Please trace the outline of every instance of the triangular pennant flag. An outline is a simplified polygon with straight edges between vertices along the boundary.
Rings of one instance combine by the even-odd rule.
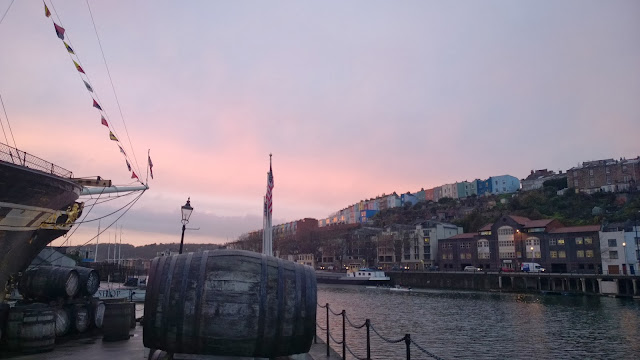
[[[111,130],[109,135],[111,140],[115,141],[119,141],[118,140],[114,134],[113,135],[113,131],[112,133]]]
[[[126,157],[126,153],[121,146],[118,145],[119,148],[121,153],[123,153]]]
[[[46,17],[50,17],[51,15],[51,14],[47,6],[45,5],[47,4],[44,4],[45,10],[45,15]]]
[[[65,42],[63,41],[64,44],[67,50],[70,54],[74,54],[75,56],[75,53],[71,47]]]
[[[78,71],[84,74],[85,74],[85,73],[82,68],[74,59],[73,62],[77,70]]]
[[[109,126],[106,119],[102,116],[101,119],[101,124],[105,126],[109,127]]]
[[[126,165],[127,165],[129,171],[131,171],[131,167],[128,161],[129,160],[124,160],[126,161]]]
[[[131,178],[133,179],[134,178],[139,179],[137,175],[136,176],[135,172],[132,172]]]
[[[64,35],[65,29],[58,25],[54,23],[54,27],[57,35],[61,40],[64,40]]]
[[[97,103],[95,99],[93,101],[93,107],[94,107],[102,111],[102,110],[101,106]]]
[[[153,174],[152,167],[153,169],[153,164],[149,155],[148,160],[149,168],[151,177],[153,180]]]
[[[88,91],[93,92],[93,90],[91,86],[85,81],[83,80],[84,83]]]

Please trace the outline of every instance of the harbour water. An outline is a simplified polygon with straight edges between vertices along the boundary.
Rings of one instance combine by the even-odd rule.
[[[636,300],[595,296],[575,296],[423,290],[415,289],[409,292],[400,292],[357,286],[345,286],[318,284],[318,304],[329,303],[331,310],[337,314],[344,309],[350,321],[355,325],[361,325],[368,317],[377,331],[389,340],[397,340],[409,333],[413,341],[440,358],[451,359],[637,359],[640,353],[640,301]],[[405,342],[391,344],[383,341],[371,331],[372,359],[405,359]],[[355,330],[347,324],[347,344],[357,357],[366,357],[366,329]],[[342,331],[342,317],[329,313],[331,336],[340,342]],[[431,358],[411,345],[411,359],[427,359]],[[326,328],[326,309],[318,308],[318,325]],[[343,347],[332,342],[332,347],[341,355]],[[319,337],[326,338],[326,332],[318,330]],[[355,358],[347,352],[347,359]]]

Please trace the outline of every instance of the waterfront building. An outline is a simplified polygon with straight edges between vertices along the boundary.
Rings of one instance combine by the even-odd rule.
[[[415,227],[410,225],[404,225],[394,224],[384,228],[384,230],[377,236],[375,240],[377,244],[377,260],[378,266],[385,270],[392,269],[403,261],[403,247],[410,247],[410,245],[415,233]]]
[[[526,178],[521,180],[522,187],[522,191],[529,191],[542,188],[545,181],[563,178],[567,176],[560,171],[557,175],[554,171],[550,171],[546,169],[542,169],[540,170],[531,170],[530,175]]]
[[[518,271],[523,262],[536,262],[552,272],[570,272],[593,273],[601,271],[602,266],[600,246],[600,225],[565,227],[558,220],[550,219],[532,220],[521,216],[506,215],[495,222],[484,226],[476,233],[463,233],[440,241],[438,260],[443,270],[462,270],[466,266],[474,266],[491,271],[500,269]]]
[[[584,192],[589,194],[601,191],[606,191],[611,192],[637,190],[640,177],[640,156],[629,160],[623,158],[619,160],[609,159],[584,162],[579,166],[567,170],[567,180],[569,188],[574,188],[576,192]]]
[[[437,265],[438,261],[438,245],[441,240],[463,233],[463,228],[453,224],[433,221],[423,221],[415,224],[415,232],[413,240],[413,245],[407,248],[403,246],[403,263],[415,270],[422,270],[431,268]],[[404,254],[405,249],[410,251]]]

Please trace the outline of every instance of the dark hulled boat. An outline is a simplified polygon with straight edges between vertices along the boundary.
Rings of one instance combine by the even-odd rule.
[[[7,145],[0,143],[0,299],[4,298],[7,288],[8,281],[12,275],[24,270],[44,247],[53,240],[67,233],[81,212],[83,203],[76,203],[83,187],[74,182],[72,172]]]

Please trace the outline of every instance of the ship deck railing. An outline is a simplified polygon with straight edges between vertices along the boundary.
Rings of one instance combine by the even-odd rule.
[[[73,174],[71,171],[23,151],[17,149],[3,143],[0,143],[0,160],[6,162],[51,174],[65,178],[72,178]]]

